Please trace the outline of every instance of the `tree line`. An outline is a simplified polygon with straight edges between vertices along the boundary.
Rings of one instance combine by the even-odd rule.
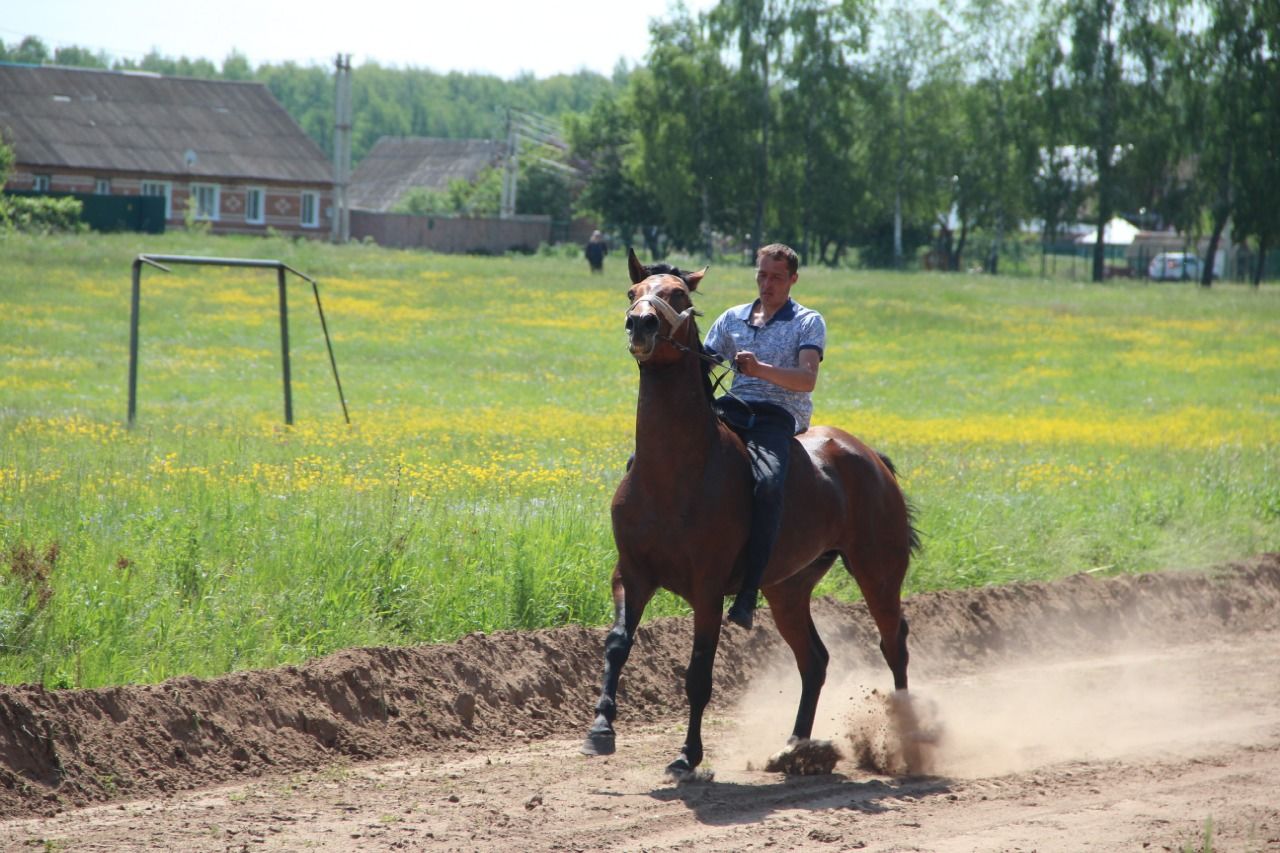
[[[1022,0],[964,0],[927,6],[902,0],[723,0],[707,13],[680,12],[653,26],[648,60],[621,87],[569,122],[575,150],[594,167],[581,201],[622,233],[644,233],[653,251],[670,245],[709,253],[722,234],[756,245],[763,239],[790,241],[812,263],[837,263],[854,249],[863,264],[899,267],[927,248],[938,265],[957,270],[975,234],[984,236],[983,268],[995,273],[1009,238],[1027,223],[1037,223],[1045,241],[1057,240],[1066,224],[1084,220],[1102,226],[1120,213],[1145,228],[1168,228],[1208,240],[1204,285],[1229,222],[1233,241],[1251,245],[1256,283],[1266,252],[1280,241],[1280,5],[1271,0],[1061,0],[1038,5]],[[1095,281],[1105,276],[1104,240],[1098,238],[1091,265]]]
[[[521,212],[593,215],[625,242],[637,237],[657,257],[673,249],[710,255],[727,246],[757,247],[764,239],[790,241],[810,263],[901,267],[919,258],[946,270],[976,264],[994,274],[1014,237],[1031,224],[1046,244],[1060,240],[1070,223],[1086,221],[1101,229],[1116,214],[1146,228],[1172,228],[1208,246],[1202,282],[1208,285],[1224,237],[1249,247],[1256,283],[1268,252],[1280,243],[1280,3],[1271,0],[949,0],[928,6],[907,0],[723,0],[709,11],[694,13],[682,7],[651,23],[650,50],[642,65],[606,77],[588,72],[539,80],[362,65],[353,71],[356,161],[383,135],[503,138],[506,107],[516,107],[562,120],[569,150],[541,150],[536,158],[567,160],[579,173],[534,168],[522,179]],[[289,63],[257,67],[234,53],[219,68],[207,60],[170,59],[153,53],[136,64],[120,60],[109,67],[263,82],[326,152],[332,148],[333,84],[330,68]],[[73,47],[49,52],[28,38],[0,58],[108,67],[108,58]],[[1095,280],[1105,277],[1105,241],[1098,239],[1091,263]],[[470,204],[492,194],[489,188],[449,194]]]

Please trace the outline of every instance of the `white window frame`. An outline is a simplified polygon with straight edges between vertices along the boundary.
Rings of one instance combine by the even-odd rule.
[[[140,187],[140,193],[145,196],[164,196],[164,217],[167,221],[172,218],[172,182],[143,180]]]
[[[245,222],[251,224],[265,224],[265,210],[266,192],[264,187],[247,187],[245,195]],[[250,200],[257,196],[256,215],[254,215],[254,206]]]
[[[95,178],[95,187],[94,192],[98,195],[111,195],[111,178]]]
[[[33,174],[33,181],[32,188],[34,192],[51,192],[51,187],[52,179],[51,175],[45,174]]]
[[[302,191],[300,201],[300,225],[305,228],[318,228],[320,223],[319,193],[315,191]]]
[[[207,183],[191,183],[190,188],[190,196],[195,206],[194,219],[198,221],[220,221],[220,185]],[[211,203],[206,211],[202,202],[201,196],[206,192],[210,193]]]

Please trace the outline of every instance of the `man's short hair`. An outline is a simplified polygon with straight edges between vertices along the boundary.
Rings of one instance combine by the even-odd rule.
[[[757,267],[762,259],[767,258],[774,260],[785,260],[790,274],[794,275],[798,272],[799,260],[798,256],[792,248],[784,244],[775,243],[761,247],[757,252],[756,261]]]

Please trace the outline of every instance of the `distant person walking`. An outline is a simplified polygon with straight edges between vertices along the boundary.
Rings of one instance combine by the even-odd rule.
[[[585,255],[592,273],[603,273],[603,262],[608,250],[606,240],[599,230],[594,230],[585,247]]]

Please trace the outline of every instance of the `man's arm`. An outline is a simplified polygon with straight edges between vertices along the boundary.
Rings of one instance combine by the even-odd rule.
[[[759,361],[752,352],[740,351],[735,356],[735,367],[745,375],[763,379],[788,390],[803,392],[812,392],[816,386],[820,363],[820,356],[817,349],[807,348],[800,351],[798,358],[799,365],[795,368],[786,368],[778,367]]]

